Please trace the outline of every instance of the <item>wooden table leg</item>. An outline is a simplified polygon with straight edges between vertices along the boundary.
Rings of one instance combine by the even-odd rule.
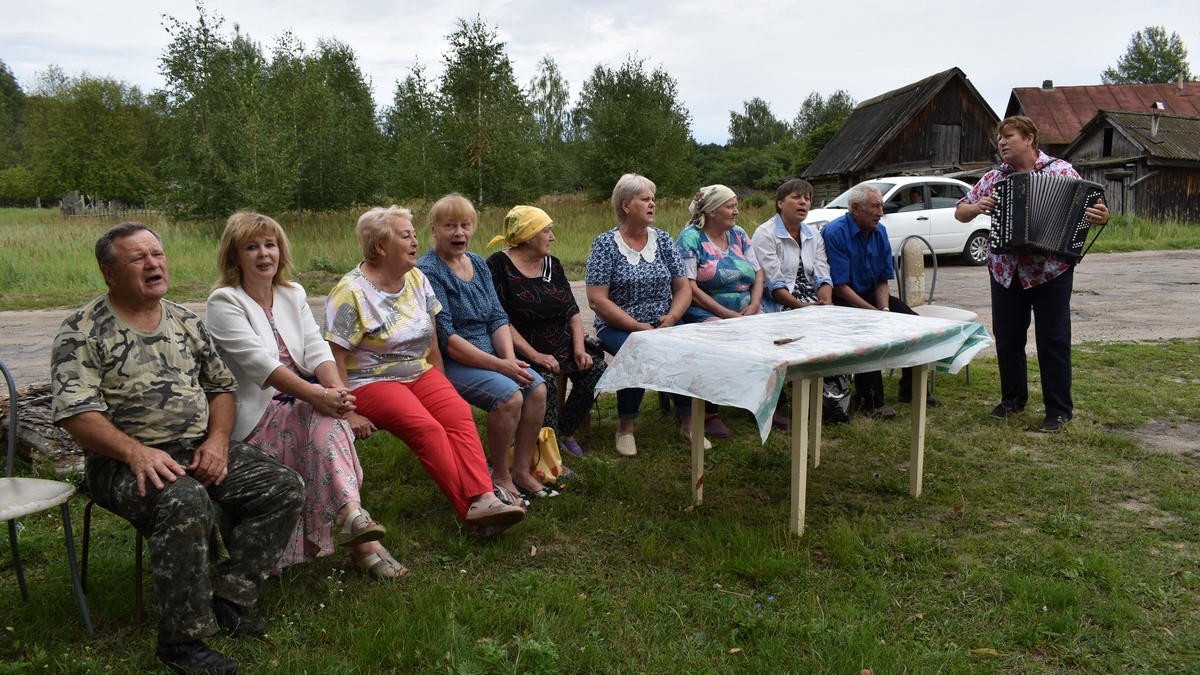
[[[792,380],[792,430],[791,439],[792,453],[790,473],[791,496],[790,511],[790,529],[797,535],[803,535],[805,518],[809,431],[808,427],[810,411],[812,404],[810,396],[812,390],[810,378],[797,378]]]
[[[812,464],[813,468],[819,467],[821,455],[821,441],[823,414],[823,377],[817,376],[808,380],[809,384],[809,443],[811,448]]]
[[[911,414],[911,453],[909,470],[910,486],[910,494],[915,498],[920,496],[922,491],[924,449],[927,403],[927,389],[930,371],[929,364],[913,367]]]
[[[691,401],[691,418],[690,427],[692,450],[692,477],[694,504],[698,506],[703,502],[704,461],[704,403],[702,399],[693,397]]]

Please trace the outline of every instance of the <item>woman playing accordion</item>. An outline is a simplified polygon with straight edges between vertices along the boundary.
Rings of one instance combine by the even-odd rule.
[[[988,250],[992,308],[992,321],[1001,380],[1001,401],[990,413],[995,418],[1007,418],[1023,411],[1028,399],[1028,389],[1025,347],[1031,315],[1035,318],[1035,337],[1046,416],[1037,429],[1047,432],[1059,431],[1072,419],[1070,299],[1073,285],[1073,259],[1054,253],[1024,249],[1005,252],[998,250],[994,240]],[[1031,172],[1080,178],[1078,172],[1066,161],[1048,156],[1038,148],[1038,130],[1033,121],[1026,116],[1013,116],[1003,120],[997,127],[997,141],[1002,164],[984,175],[972,190],[956,205],[955,218],[966,223],[981,213],[992,214],[998,206],[994,187],[1014,173]],[[1091,225],[1107,223],[1109,216],[1108,206],[1100,199],[1083,210],[1082,220]]]

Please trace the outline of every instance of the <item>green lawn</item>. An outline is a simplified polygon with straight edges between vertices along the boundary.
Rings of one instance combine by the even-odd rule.
[[[649,395],[638,427],[639,457],[619,459],[613,451],[614,398],[602,396],[587,459],[570,463],[581,476],[560,498],[536,502],[527,521],[488,545],[459,530],[449,506],[402,445],[382,433],[362,445],[366,507],[390,528],[386,544],[414,573],[400,583],[380,584],[349,574],[340,555],[292,569],[266,584],[261,609],[271,625],[270,642],[213,640],[250,672],[589,673],[860,673],[1014,673],[1200,672],[1200,340],[1139,345],[1081,345],[1075,349],[1076,418],[1062,435],[1035,434],[1036,409],[1004,422],[987,417],[999,389],[994,359],[978,359],[969,385],[963,376],[938,375],[936,392],[948,405],[929,414],[924,495],[916,501],[907,495],[908,412],[887,423],[862,420],[826,429],[821,468],[809,472],[807,533],[799,539],[788,532],[788,435],[776,432],[760,446],[748,415],[731,409],[724,414],[737,435],[706,454],[705,505],[689,508],[689,451]],[[132,624],[132,530],[106,513],[95,527],[91,577],[94,638],[82,633],[70,594],[60,529],[51,515],[25,519],[21,543],[33,598],[21,601],[10,565],[0,562],[0,672],[134,672],[154,669],[154,608],[143,626]],[[83,503],[73,502],[77,529]]]

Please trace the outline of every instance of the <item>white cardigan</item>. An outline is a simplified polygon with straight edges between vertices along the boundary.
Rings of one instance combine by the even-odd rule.
[[[225,362],[235,375],[239,384],[236,394],[237,416],[232,436],[236,440],[244,440],[258,423],[277,390],[265,384],[268,378],[280,365],[278,345],[263,309],[240,287],[223,287],[214,291],[207,300],[205,323],[216,342]],[[277,330],[298,368],[310,376],[321,363],[334,360],[331,349],[325,341],[308,305],[304,289],[297,283],[275,286],[272,312]]]
[[[824,284],[833,286],[822,234],[804,223],[800,225],[801,242],[797,242],[788,232],[780,217],[777,215],[757,227],[752,239],[754,253],[764,273],[765,282],[762,305],[765,312],[779,312],[784,307],[773,298],[773,290],[784,288],[790,293],[794,290],[800,263],[802,259],[805,270],[811,272],[814,291]]]

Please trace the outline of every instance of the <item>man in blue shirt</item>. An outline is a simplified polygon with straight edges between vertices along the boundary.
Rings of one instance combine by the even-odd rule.
[[[896,296],[890,295],[889,280],[893,279],[892,251],[885,228],[880,222],[884,212],[882,194],[866,183],[852,187],[848,197],[850,211],[829,223],[823,232],[833,285],[833,300],[836,305],[879,311],[894,311],[909,314],[916,313]],[[885,404],[881,371],[855,374],[855,405],[869,417],[880,419],[895,417],[895,410]],[[904,368],[899,385],[899,400],[908,404],[912,395],[911,368]],[[942,402],[930,395],[926,404],[937,408]]]

